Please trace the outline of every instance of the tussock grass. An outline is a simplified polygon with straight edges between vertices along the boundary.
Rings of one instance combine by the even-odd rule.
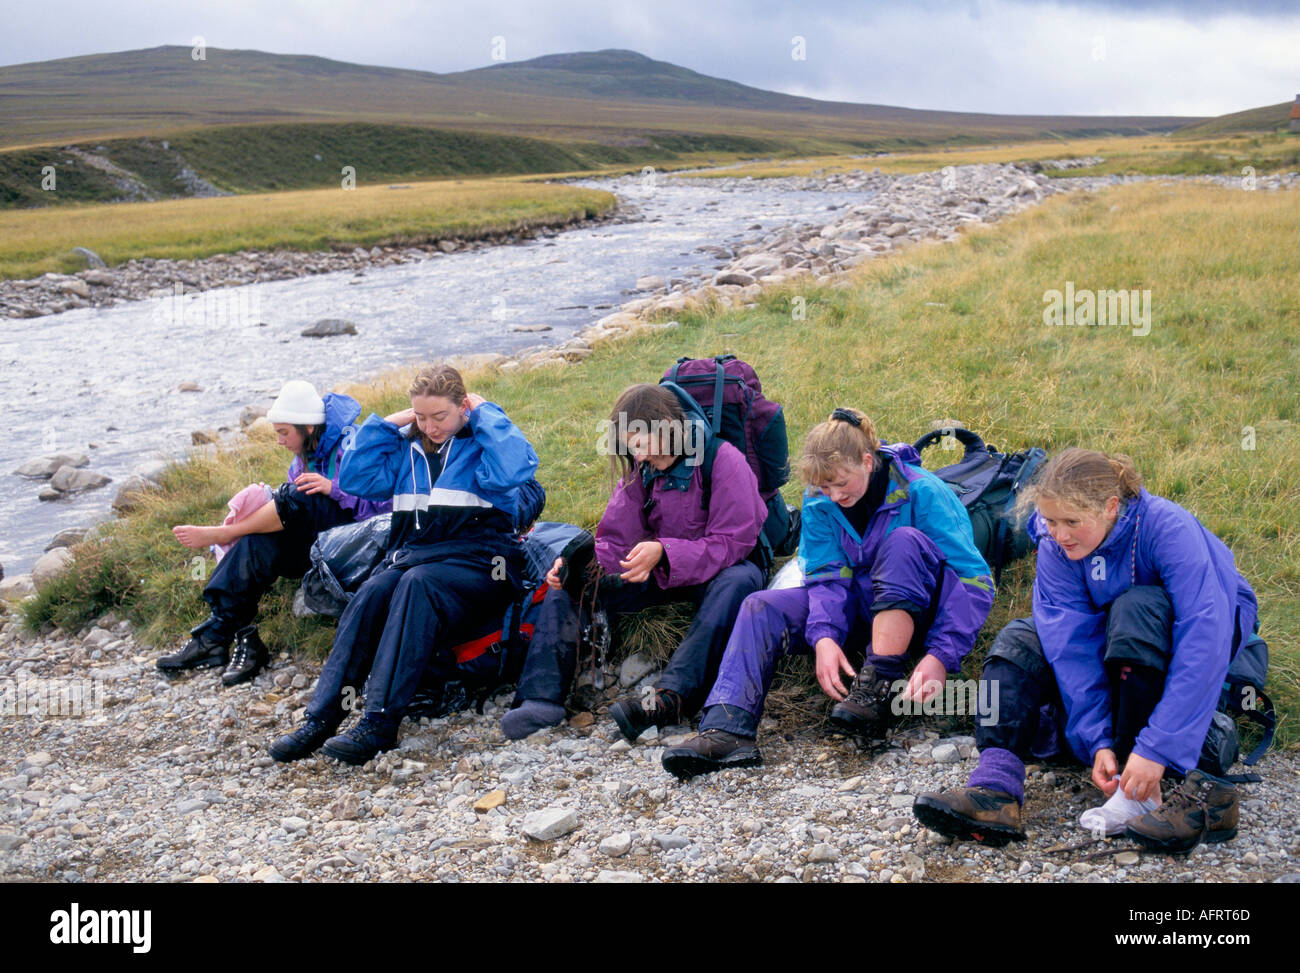
[[[914,440],[939,419],[956,418],[1002,448],[1086,446],[1131,454],[1151,491],[1184,504],[1233,548],[1239,566],[1260,597],[1263,632],[1274,654],[1269,690],[1283,711],[1280,739],[1292,744],[1300,671],[1300,391],[1294,379],[1300,362],[1296,238],[1300,228],[1300,195],[1245,193],[1200,186],[1147,184],[1058,197],[993,227],[977,227],[952,246],[920,246],[863,266],[840,286],[788,285],[745,310],[710,309],[679,316],[683,327],[602,347],[581,365],[475,377],[472,388],[504,406],[537,447],[550,518],[594,525],[608,496],[608,468],[597,452],[598,422],[627,383],[653,380],[679,356],[734,352],[754,364],[771,396],[784,404],[795,454],[806,431],[839,404],[864,408],[888,441]],[[156,506],[109,528],[103,556],[127,564],[143,586],[91,599],[69,579],[50,587],[26,612],[30,624],[89,617],[110,602],[148,626],[145,637],[174,638],[200,616],[197,584],[186,575],[187,555],[164,534],[165,525],[219,512],[226,496],[255,476],[278,477],[284,461],[257,445],[244,453],[176,468]],[[1043,323],[1044,293],[1070,281],[1079,289],[1150,289],[1152,328],[1144,338],[1118,327],[1049,327]],[[972,676],[993,634],[1010,618],[1029,614],[1032,558],[1011,565],[968,669]],[[403,404],[401,382],[391,382],[369,396],[381,411]],[[644,639],[672,647],[670,634],[642,625]],[[791,320],[792,298],[806,299],[806,320]],[[926,460],[933,467],[955,458],[932,449]],[[284,638],[288,644],[309,644],[311,632]],[[270,604],[263,611],[280,623],[285,612]],[[285,619],[283,632],[300,632],[302,624]],[[785,497],[797,502],[799,486],[790,484]]]
[[[611,209],[615,201],[610,193],[567,186],[528,184],[498,179],[410,183],[407,189],[393,190],[384,185],[360,185],[351,190],[335,188],[119,205],[105,204],[0,212],[0,278],[29,278],[47,272],[74,272],[85,263],[70,251],[76,246],[90,247],[111,266],[142,257],[198,258],[245,249],[321,250],[381,244],[414,244],[461,236],[476,237],[595,216]]]

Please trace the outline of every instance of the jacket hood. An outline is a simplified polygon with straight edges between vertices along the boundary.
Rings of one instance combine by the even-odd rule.
[[[1120,545],[1127,546],[1131,541],[1130,530],[1139,510],[1150,495],[1145,488],[1141,488],[1138,497],[1125,501],[1121,507],[1115,523],[1107,536],[1093,553],[1103,555],[1108,551]],[[1033,546],[1038,546],[1042,540],[1051,538],[1051,534],[1045,526],[1036,508],[1027,521],[1026,528]]]
[[[714,438],[710,422],[703,410],[691,395],[675,383],[665,381],[660,384],[674,393],[683,409],[688,427],[684,444],[687,453],[665,471],[651,469],[646,481],[651,481],[661,476],[667,480],[670,487],[684,490],[688,488],[694,469],[702,460]],[[686,461],[695,457],[701,457],[696,463]]]
[[[313,458],[319,465],[324,465],[336,450],[343,436],[343,431],[360,416],[361,408],[358,402],[352,397],[339,393],[327,393],[323,398],[325,409],[325,423],[318,448]]]

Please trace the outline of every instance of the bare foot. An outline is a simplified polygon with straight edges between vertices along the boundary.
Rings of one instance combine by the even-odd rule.
[[[173,527],[173,533],[179,542],[186,547],[194,549],[200,549],[208,547],[214,544],[223,544],[228,543],[227,532],[224,526],[213,527],[186,525]]]

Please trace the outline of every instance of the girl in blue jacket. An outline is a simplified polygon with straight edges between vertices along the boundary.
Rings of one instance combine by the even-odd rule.
[[[981,677],[998,691],[997,724],[976,727],[980,760],[965,789],[919,796],[913,810],[932,830],[998,845],[1025,837],[1020,824],[1026,760],[1054,755],[1060,731],[1073,754],[1092,769],[1092,782],[1111,800],[1081,821],[1087,827],[1127,835],[1159,850],[1186,850],[1200,840],[1219,841],[1236,836],[1236,791],[1228,783],[1196,769],[1231,657],[1258,630],[1256,594],[1236,569],[1230,550],[1181,506],[1146,492],[1130,459],[1072,447],[1052,460],[1021,502],[1037,508],[1028,526],[1038,543],[1032,618],[1012,621],[996,636]],[[1162,805],[1161,779],[1184,775],[1186,779]],[[1058,713],[1064,720],[1039,718]]]
[[[386,558],[359,590],[341,617],[332,650],[319,678],[302,725],[271,744],[270,753],[280,761],[294,760],[323,746],[326,755],[357,765],[396,745],[397,728],[434,653],[446,653],[468,626],[485,616],[499,615],[522,588],[522,552],[515,524],[521,489],[531,482],[539,461],[531,445],[498,406],[466,392],[461,375],[448,365],[423,369],[410,386],[411,408],[385,418],[371,414],[346,453],[339,478],[345,490],[366,498],[393,500],[392,528]],[[335,732],[364,691],[365,711],[359,722],[343,735]]]
[[[840,408],[807,435],[799,472],[808,486],[803,503],[798,557],[805,582],[797,587],[761,591],[746,598],[733,628],[696,737],[662,754],[663,767],[681,780],[701,773],[761,763],[755,735],[778,660],[787,653],[813,653],[819,685],[836,703],[829,718],[838,729],[869,739],[883,738],[903,702],[923,702],[941,689],[946,671],[958,671],[985,620],[995,595],[989,568],[976,547],[970,519],[950,487],[920,466],[920,457],[909,444],[882,445],[869,418],[857,410]],[[848,660],[865,656],[859,670]]]

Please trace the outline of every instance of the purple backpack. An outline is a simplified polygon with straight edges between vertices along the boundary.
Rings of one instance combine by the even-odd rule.
[[[769,510],[762,537],[776,555],[792,553],[798,541],[798,523],[778,492],[790,477],[788,443],[783,408],[763,395],[761,383],[752,366],[730,354],[704,359],[680,358],[664,375],[662,381],[676,384],[697,402],[710,422],[714,436],[731,443],[744,454],[757,479],[760,493]],[[709,471],[706,464],[706,492]]]

